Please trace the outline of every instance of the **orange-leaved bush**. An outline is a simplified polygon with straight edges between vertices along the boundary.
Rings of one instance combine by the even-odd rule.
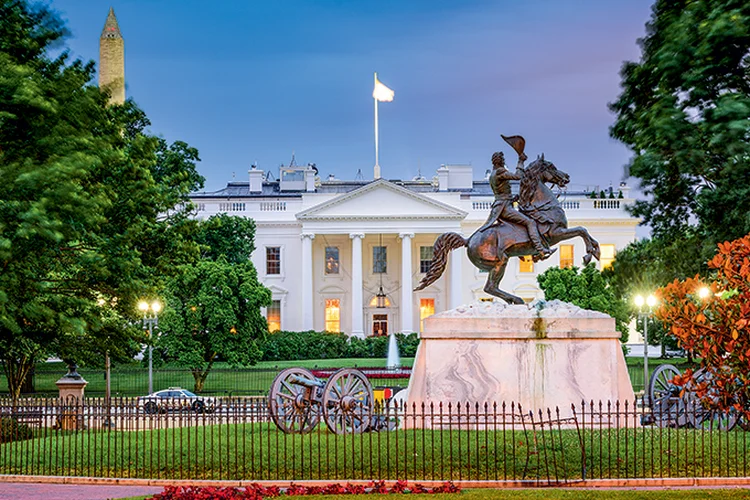
[[[682,347],[701,359],[701,365],[711,376],[706,378],[707,383],[693,384],[693,371],[689,370],[674,381],[682,386],[688,384],[702,400],[703,406],[715,410],[725,411],[733,408],[750,419],[750,234],[739,239],[719,244],[717,254],[707,264],[714,270],[713,281],[703,281],[698,276],[684,281],[675,281],[659,290],[660,305],[655,315],[667,325]]]

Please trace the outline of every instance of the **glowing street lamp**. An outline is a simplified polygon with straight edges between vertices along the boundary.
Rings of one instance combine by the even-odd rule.
[[[153,329],[158,326],[158,314],[162,309],[162,305],[157,301],[155,301],[150,304],[145,301],[139,301],[138,308],[143,314],[143,323],[144,329],[148,328],[149,342],[148,382],[148,392],[149,394],[153,393],[153,348],[152,343]]]
[[[645,401],[649,375],[648,370],[648,317],[652,308],[657,304],[657,300],[655,296],[650,294],[645,298],[641,295],[635,295],[634,300],[635,304],[639,310],[639,315],[643,320],[644,330],[643,334],[644,342],[644,379],[644,399]],[[644,304],[646,308],[644,313]]]
[[[698,291],[698,297],[703,300],[708,298],[709,297],[711,293],[709,288],[705,287],[701,287]]]

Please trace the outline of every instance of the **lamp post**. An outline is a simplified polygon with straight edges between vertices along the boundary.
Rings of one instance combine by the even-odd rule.
[[[138,305],[139,310],[143,313],[143,323],[144,329],[148,328],[149,339],[148,356],[149,354],[148,367],[148,392],[149,394],[153,393],[153,346],[152,344],[153,330],[158,324],[158,314],[162,308],[161,304],[157,301],[155,301],[150,304],[145,301],[141,301]]]
[[[644,363],[644,400],[646,397],[646,393],[648,382],[649,373],[648,370],[648,316],[651,310],[656,304],[656,297],[650,294],[645,298],[640,295],[635,295],[635,303],[639,310],[639,315],[643,320],[644,330],[643,335],[644,343],[643,341],[644,349],[643,359]],[[647,307],[644,313],[644,304]]]

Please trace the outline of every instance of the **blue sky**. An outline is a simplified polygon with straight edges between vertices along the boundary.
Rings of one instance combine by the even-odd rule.
[[[352,179],[359,168],[367,179],[372,177],[374,155],[372,86],[374,70],[395,93],[395,101],[380,104],[380,162],[384,178],[411,178],[420,172],[430,178],[443,163],[472,163],[476,178],[481,177],[493,151],[502,149],[511,160],[514,152],[500,139],[500,133],[525,135],[529,157],[542,152],[561,169],[571,174],[573,187],[618,185],[630,152],[608,136],[614,117],[606,107],[619,93],[621,62],[640,58],[636,40],[643,35],[652,0],[401,1],[201,0],[52,0],[51,5],[66,19],[73,36],[67,42],[76,58],[98,59],[98,41],[110,4],[115,10],[125,41],[127,93],[146,111],[152,122],[152,131],[170,140],[184,140],[201,151],[200,171],[206,178],[206,190],[219,189],[234,177],[243,181],[252,162],[273,173],[295,153],[298,164],[316,163],[321,175]]]

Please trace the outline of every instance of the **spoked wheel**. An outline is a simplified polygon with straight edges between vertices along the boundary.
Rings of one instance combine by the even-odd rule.
[[[295,433],[302,434],[311,432],[319,422],[320,416],[320,408],[314,397],[315,388],[309,388],[292,382],[296,376],[311,380],[317,380],[310,371],[303,368],[289,368],[280,372],[274,380],[271,386],[268,403],[271,418],[280,430],[285,433]]]
[[[707,383],[708,389],[708,393],[706,397],[710,400],[716,400],[717,397],[715,393],[716,389],[713,385],[713,375],[702,369],[695,372],[692,381],[688,384],[686,394],[687,396],[686,401],[688,408],[688,418],[692,426],[697,429],[731,431],[737,424],[739,416],[735,410],[722,411],[706,408],[701,400],[695,393],[695,387],[699,384]]]
[[[675,376],[680,376],[680,371],[674,366],[669,364],[660,365],[653,373],[652,372],[647,390],[648,403],[651,408],[653,417],[656,423],[661,426],[673,426],[682,427],[687,424],[686,406],[685,401],[680,395],[682,389],[671,382]]]
[[[323,412],[326,424],[331,431],[336,434],[358,434],[368,430],[373,416],[373,391],[368,379],[363,373],[355,369],[345,368],[337,371],[330,377],[323,390]]]

